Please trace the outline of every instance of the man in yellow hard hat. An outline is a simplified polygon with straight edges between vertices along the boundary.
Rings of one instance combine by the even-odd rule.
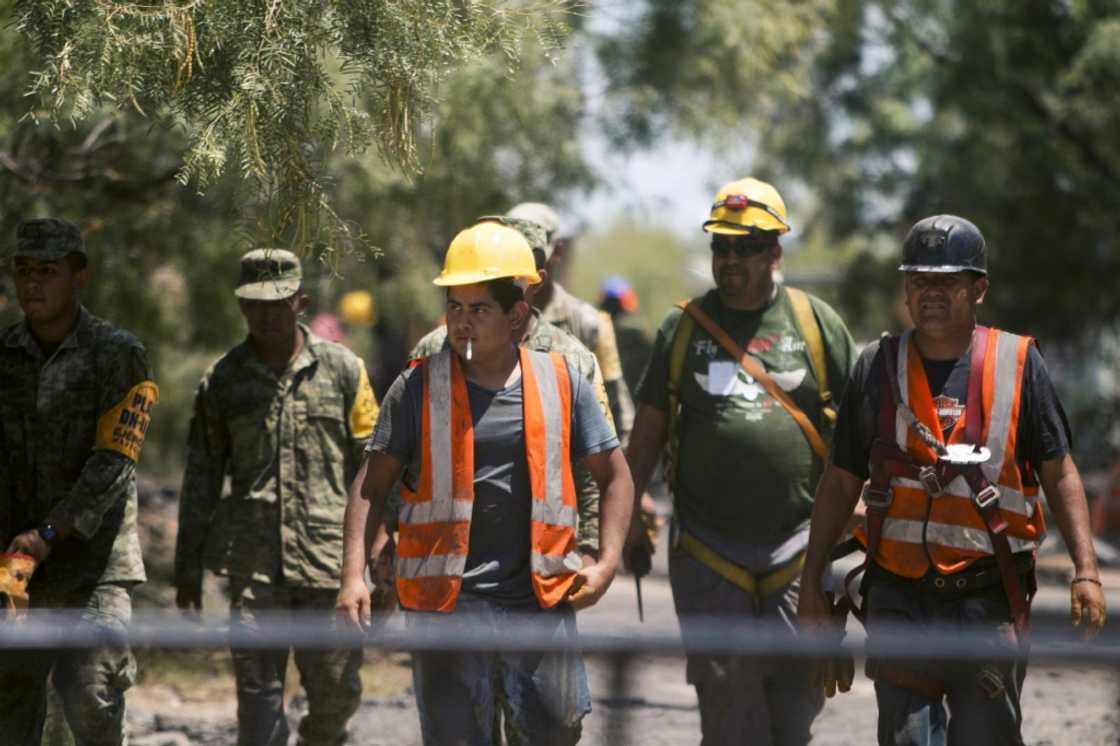
[[[410,630],[455,637],[469,624],[499,637],[515,619],[530,618],[547,634],[563,639],[575,639],[574,609],[594,604],[608,588],[618,567],[633,500],[631,480],[615,434],[586,381],[559,356],[517,346],[529,312],[523,289],[540,281],[529,245],[517,230],[495,221],[483,221],[459,233],[449,247],[443,271],[434,283],[445,288],[449,348],[426,358],[400,376],[389,390],[371,442],[361,494],[351,496],[347,512],[342,588],[337,602],[340,613],[357,627],[371,624],[370,596],[363,578],[388,494],[404,474],[396,556],[396,590]],[[529,744],[573,744],[579,740],[582,719],[591,707],[585,672],[578,653],[516,654],[477,652],[440,654],[418,651],[413,654],[413,678],[424,744],[489,743],[494,739],[494,682],[499,684],[508,704],[508,730],[517,742]],[[576,497],[569,458],[582,459],[603,492],[599,559],[581,558],[576,545]]]
[[[798,576],[806,547],[813,491],[826,457],[824,439],[830,420],[831,391],[843,389],[856,350],[844,323],[825,302],[774,280],[783,253],[779,237],[790,230],[785,205],[774,186],[750,177],[726,185],[717,194],[704,230],[711,235],[711,266],[716,288],[682,308],[673,308],[660,327],[638,394],[639,408],[627,451],[638,492],[643,490],[667,445],[670,456],[666,476],[675,502],[669,577],[686,644],[690,643],[689,617],[758,618],[794,626]],[[806,744],[812,722],[824,702],[822,692],[813,686],[810,668],[786,660],[772,664],[735,657],[689,653],[686,675],[698,692],[704,744]]]

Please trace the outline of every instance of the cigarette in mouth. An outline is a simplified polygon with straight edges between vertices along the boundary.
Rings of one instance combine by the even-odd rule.
[[[471,361],[473,356],[472,341],[469,337],[465,353],[465,357],[467,361]]]

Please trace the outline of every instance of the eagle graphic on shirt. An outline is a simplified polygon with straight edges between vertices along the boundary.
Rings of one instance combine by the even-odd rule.
[[[693,374],[697,382],[705,392],[717,396],[741,397],[749,401],[754,401],[766,391],[754,378],[740,368],[726,383],[714,390],[708,375],[697,372]],[[783,391],[790,392],[796,389],[803,381],[807,372],[805,368],[782,372],[778,371],[770,372],[770,376]]]

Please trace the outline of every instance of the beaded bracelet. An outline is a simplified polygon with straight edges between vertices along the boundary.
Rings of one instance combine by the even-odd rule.
[[[1089,582],[1094,584],[1099,587],[1103,587],[1101,581],[1097,579],[1086,577],[1076,577],[1071,581],[1071,585],[1075,584],[1079,582]]]

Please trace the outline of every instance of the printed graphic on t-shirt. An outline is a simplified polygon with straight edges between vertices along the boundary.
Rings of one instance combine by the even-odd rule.
[[[965,407],[958,399],[942,394],[933,399],[942,432],[946,434],[951,431],[963,413]]]
[[[697,372],[694,376],[699,386],[711,396],[734,397],[741,400],[740,404],[747,410],[746,415],[747,420],[759,420],[773,405],[773,401],[768,398],[759,400],[765,390],[755,379],[744,371],[735,361],[710,361],[707,375]],[[803,381],[807,372],[805,367],[791,371],[776,371],[770,372],[771,377],[783,391],[790,392],[797,388]]]

